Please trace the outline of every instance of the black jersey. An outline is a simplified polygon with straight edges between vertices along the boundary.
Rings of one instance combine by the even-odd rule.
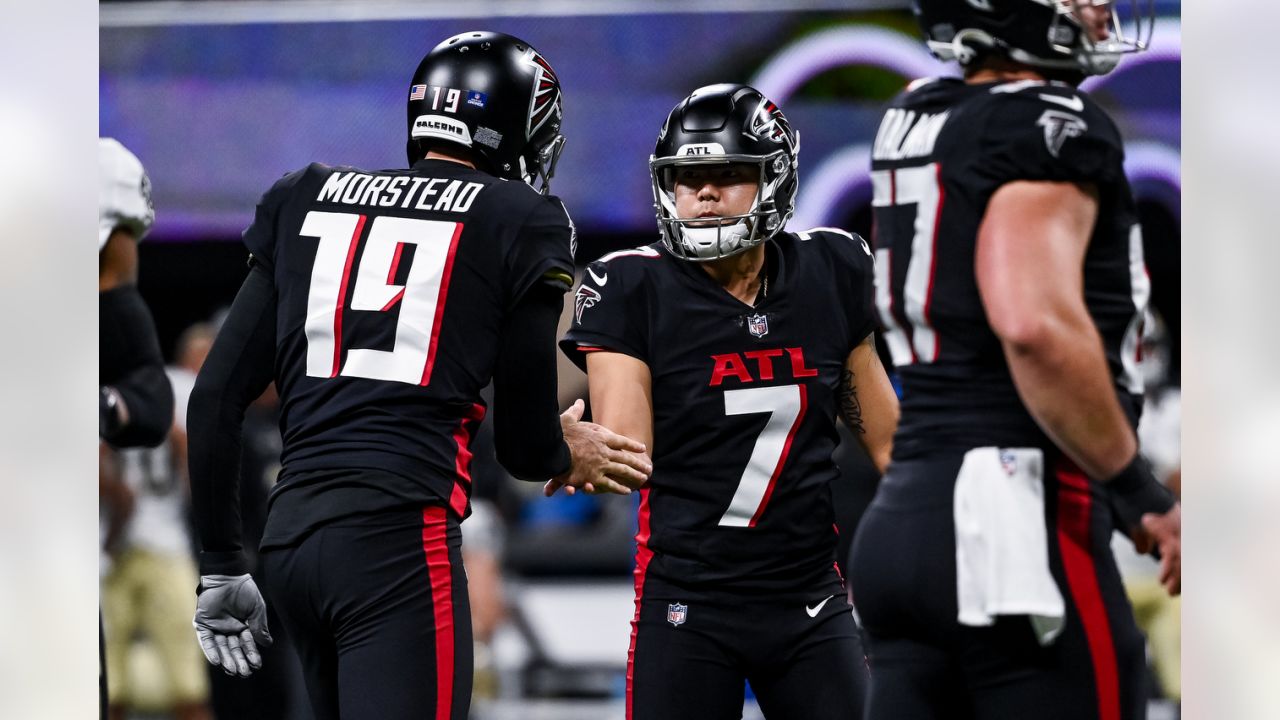
[[[505,314],[534,283],[549,281],[567,291],[571,282],[573,229],[562,203],[521,183],[509,182],[456,163],[422,159],[410,169],[372,172],[314,164],[282,179],[263,198],[244,240],[254,258],[272,272],[277,292],[276,379],[281,400],[282,474],[272,502],[299,476],[311,483],[316,472],[345,468],[380,470],[390,486],[380,489],[406,502],[446,501],[461,517],[467,512],[469,443],[486,410],[479,391],[492,379]]]
[[[1046,440],[1017,395],[998,337],[991,330],[979,295],[974,269],[977,233],[991,195],[1003,184],[1018,180],[1078,182],[1097,186],[1100,209],[1084,262],[1084,289],[1087,308],[1101,336],[1121,405],[1135,422],[1142,388],[1137,366],[1141,322],[1149,292],[1134,201],[1123,170],[1123,145],[1115,124],[1089,97],[1067,85],[1034,81],[969,85],[958,79],[919,80],[891,104],[880,126],[872,153],[878,312],[903,385],[902,416],[895,442],[895,457],[906,457],[931,449],[1045,444]]]
[[[835,542],[830,482],[840,476],[831,456],[837,443],[835,391],[847,356],[874,328],[871,251],[862,239],[840,231],[819,230],[779,234],[767,245],[768,288],[754,308],[732,297],[695,263],[674,258],[661,244],[610,254],[589,265],[575,299],[575,322],[560,346],[578,365],[585,366],[584,350],[605,349],[633,356],[647,363],[652,379],[654,472],[642,492],[639,544],[648,575],[691,589],[814,593],[838,591],[839,580],[833,569]]]

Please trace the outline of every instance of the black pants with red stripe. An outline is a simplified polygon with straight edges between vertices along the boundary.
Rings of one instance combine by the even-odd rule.
[[[1034,718],[1038,720],[1128,720],[1146,717],[1145,646],[1126,598],[1110,547],[1114,523],[1101,486],[1087,479],[1059,454],[1045,452],[1045,511],[1051,570],[1065,601],[1067,616],[1063,632],[1048,648],[1039,646],[1026,616],[1002,616],[990,627],[963,626],[957,622],[956,558],[952,495],[963,456],[893,462],[855,535],[849,568],[851,594],[865,631],[871,676],[867,718],[900,720]]]
[[[473,645],[466,579],[462,561],[459,520],[441,505],[421,509],[351,517],[319,528],[295,546],[266,550],[262,556],[262,578],[268,596],[298,650],[314,715],[319,720],[465,720],[469,711],[473,671]]]
[[[799,599],[783,601],[765,598],[697,599],[649,586],[644,588],[633,624],[632,648],[628,666],[626,706],[626,720],[738,720],[743,714],[745,685],[748,681],[767,720],[859,720],[866,670],[860,641],[848,600],[843,592],[808,602]]]

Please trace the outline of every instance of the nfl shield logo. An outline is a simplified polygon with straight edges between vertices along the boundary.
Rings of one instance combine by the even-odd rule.
[[[763,336],[769,332],[768,327],[767,316],[763,314],[748,315],[747,322],[749,333],[758,338]]]
[[[1007,450],[1001,450],[999,456],[1002,468],[1008,475],[1013,476],[1017,470],[1017,459],[1015,454]]]
[[[674,626],[678,626],[684,623],[687,617],[688,606],[677,602],[669,604],[667,618],[668,622]]]

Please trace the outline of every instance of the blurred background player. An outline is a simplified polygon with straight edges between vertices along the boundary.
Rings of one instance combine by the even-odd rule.
[[[1159,548],[1161,582],[1171,595],[1180,592],[1180,508],[1139,453],[1135,431],[1143,390],[1138,364],[1142,322],[1150,291],[1133,197],[1122,166],[1124,150],[1114,122],[1077,86],[1086,76],[1109,72],[1125,53],[1145,49],[1153,20],[1125,3],[1132,33],[1124,33],[1108,2],[920,0],[915,6],[930,47],[939,58],[961,62],[965,78],[917,80],[888,109],[872,149],[879,310],[903,385],[902,416],[891,465],[857,533],[849,567],[855,603],[869,638],[871,716],[899,718],[1139,718],[1146,714],[1143,646],[1109,546],[1114,527],[1130,535],[1141,552]]]
[[[128,449],[118,452],[119,474],[132,500],[132,512],[122,531],[109,533],[112,562],[104,579],[102,603],[106,628],[110,707],[112,720],[124,720],[128,711],[167,712],[178,720],[201,720],[210,717],[208,705],[209,684],[199,648],[190,641],[190,620],[195,608],[195,598],[190,589],[198,582],[189,530],[189,491],[186,469],[186,406],[197,372],[212,343],[215,330],[203,322],[191,327],[180,336],[175,353],[179,364],[166,370],[175,392],[176,416],[167,441],[153,449]]]
[[[156,446],[164,440],[173,418],[173,394],[164,373],[164,365],[151,314],[137,290],[138,245],[154,221],[150,182],[138,158],[113,138],[99,138],[100,195],[99,266],[100,376],[100,437],[115,447]]]
[[[163,360],[151,314],[137,289],[138,245],[154,221],[150,182],[140,160],[113,138],[99,138],[98,155],[100,184],[99,211],[99,412],[100,440],[114,447],[154,446],[162,442],[172,422],[174,409],[173,393],[164,372]],[[110,448],[102,447],[105,472],[100,471],[100,497],[127,498],[127,493],[119,485],[119,474],[110,470]],[[107,683],[104,654],[100,652],[100,714],[105,718],[107,711]]]
[[[594,420],[652,446],[655,474],[641,490],[633,627],[627,677],[626,718],[650,720],[741,718],[747,680],[767,718],[857,718],[861,704],[858,675],[865,668],[842,579],[835,565],[835,521],[830,484],[841,475],[831,458],[837,443],[835,419],[839,413],[880,468],[888,463],[898,401],[875,351],[872,254],[862,238],[825,227],[792,234],[784,228],[795,207],[799,138],[777,106],[750,86],[722,83],[700,88],[675,106],[663,126],[649,166],[662,242],[606,255],[590,265],[575,298],[575,322],[561,346],[587,372]]]
[[[1180,500],[1181,496],[1181,405],[1180,381],[1174,361],[1174,349],[1163,318],[1152,309],[1143,323],[1142,371],[1144,382],[1143,411],[1137,430],[1142,452],[1150,461],[1156,477]],[[1169,596],[1160,583],[1159,563],[1150,556],[1137,553],[1132,543],[1118,533],[1113,537],[1112,546],[1137,623],[1147,639],[1148,659],[1154,681],[1150,695],[1156,703],[1161,698],[1173,703],[1181,701],[1181,596]]]
[[[246,676],[262,664],[257,645],[270,642],[265,607],[242,550],[238,490],[241,427],[245,408],[274,379],[282,402],[283,458],[260,548],[264,583],[299,652],[313,711],[320,719],[466,718],[472,687],[472,633],[458,524],[469,514],[471,439],[486,411],[479,392],[493,378],[497,458],[518,478],[557,478],[571,487],[628,493],[648,477],[643,445],[580,420],[581,402],[557,419],[554,336],[564,293],[572,282],[573,227],[560,200],[546,194],[562,146],[560,83],[548,62],[523,40],[498,33],[468,31],[441,42],[419,65],[408,90],[408,170],[366,171],[315,164],[285,177],[264,195],[243,240],[252,254],[251,268],[195,384],[188,413],[193,501],[201,544],[201,582],[194,624],[207,658],[228,673]]]

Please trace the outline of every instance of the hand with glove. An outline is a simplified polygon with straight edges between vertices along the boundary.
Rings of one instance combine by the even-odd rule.
[[[269,647],[273,642],[268,628],[265,603],[252,577],[248,574],[234,576],[226,575],[202,575],[197,591],[197,607],[193,622],[201,648],[210,664],[221,667],[228,675],[247,677],[262,666],[262,659],[257,646]]]

